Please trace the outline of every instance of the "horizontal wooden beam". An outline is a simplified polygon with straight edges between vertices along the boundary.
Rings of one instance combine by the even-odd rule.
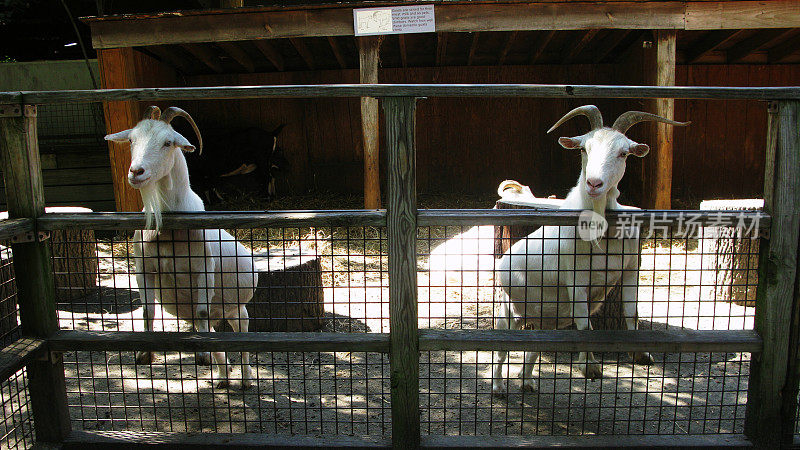
[[[332,85],[233,86],[166,88],[105,89],[97,90],[0,92],[0,103],[46,104],[72,102],[184,100],[211,99],[288,98],[347,97],[518,97],[543,98],[644,98],[770,100],[800,100],[800,87],[719,87],[578,85],[490,84],[454,85],[444,84],[338,84]]]
[[[33,231],[34,222],[33,219],[25,218],[16,218],[12,219],[8,219],[0,220],[0,240],[5,240],[15,236]]]
[[[578,210],[539,209],[466,209],[456,210],[434,209],[418,210],[418,226],[452,225],[577,225],[582,212]],[[606,219],[610,225],[630,226],[635,223],[643,228],[654,226],[675,227],[681,225],[686,226],[687,219],[691,217],[693,223],[702,226],[725,223],[731,226],[741,225],[746,227],[757,226],[759,230],[767,230],[771,223],[771,217],[765,213],[756,211],[690,211],[668,210],[631,210],[625,211],[606,212]]]
[[[44,348],[45,341],[41,339],[29,338],[20,338],[0,350],[0,380],[6,380],[15,373],[26,365],[32,359],[37,357]]]
[[[329,226],[333,227],[346,226],[386,226],[386,212],[381,210],[349,210],[345,211],[285,211],[263,212],[213,212],[164,214],[162,229],[184,229],[216,227],[221,228],[307,227],[311,226],[320,227]],[[63,229],[85,228],[99,230],[126,230],[142,229],[145,225],[144,213],[112,213],[95,212],[81,214],[49,213],[37,218],[38,230],[49,231]]]
[[[328,352],[378,352],[385,353],[389,351],[389,333],[345,333],[323,332],[318,333],[298,332],[251,332],[247,333],[219,332],[196,333],[192,332],[99,332],[63,330],[56,333],[47,340],[48,349],[52,351],[73,351],[77,350],[92,351],[176,351],[185,352],[208,351],[287,352],[317,351]]]
[[[469,4],[465,2],[450,2],[435,4],[436,30],[441,32],[518,31],[596,29],[678,29],[695,30],[800,27],[800,4],[792,0],[773,0],[768,2],[758,1],[689,1],[685,2],[665,1],[641,2],[613,1],[606,2],[530,3],[518,2]],[[354,34],[352,7],[333,6],[302,9],[256,9],[223,11],[189,12],[123,16],[84,19],[92,29],[93,45],[95,49],[203,42],[218,42],[272,38],[321,37]]]
[[[419,331],[420,350],[488,351],[497,350],[522,351],[571,352],[582,351],[613,352],[635,352],[640,351],[663,352],[758,352],[762,350],[763,342],[755,331],[699,330],[674,329],[665,331],[657,330],[438,330],[428,329]]]
[[[313,436],[246,433],[195,433],[132,431],[91,431],[73,430],[65,440],[62,448],[79,450],[104,449],[112,447],[120,447],[127,448],[140,446],[149,448],[160,447],[191,450],[196,449],[225,447],[236,448],[355,448],[390,448],[392,439],[388,436],[358,436],[336,435]]]
[[[102,449],[119,446],[127,448],[138,447],[167,447],[171,449],[194,449],[228,447],[237,448],[391,448],[390,436],[358,436],[336,435],[315,436],[245,433],[198,433],[131,431],[93,431],[73,430],[64,443],[63,448],[79,450]],[[634,435],[532,436],[502,435],[478,436],[422,435],[421,448],[489,449],[494,448],[711,448],[750,448],[753,444],[741,435]]]

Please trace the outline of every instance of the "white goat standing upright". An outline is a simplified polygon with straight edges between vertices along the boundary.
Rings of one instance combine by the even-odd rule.
[[[638,231],[620,239],[607,237],[592,241],[580,240],[575,226],[544,226],[515,244],[502,256],[497,266],[498,283],[501,289],[501,309],[495,324],[496,329],[523,329],[526,325],[536,329],[560,329],[575,323],[578,330],[592,329],[588,316],[598,309],[613,286],[622,281],[622,298],[626,328],[637,329],[636,304],[638,284],[639,245]],[[649,151],[648,145],[634,142],[623,134],[634,124],[644,121],[655,121],[684,126],[689,123],[677,122],[648,113],[632,111],[622,114],[610,128],[604,127],[600,111],[595,105],[585,105],[572,110],[559,120],[547,133],[579,114],[589,119],[592,130],[582,136],[558,138],[560,145],[567,149],[581,149],[582,169],[576,186],[571,190],[560,209],[591,210],[603,217],[606,210],[636,209],[618,204],[619,191],[617,187],[625,172],[627,155],[644,157]],[[591,352],[580,352],[578,360],[579,367],[586,377],[593,379],[602,376],[602,371]],[[532,372],[539,353],[526,352],[520,376],[523,380],[522,390],[535,390]],[[493,372],[493,392],[502,396],[505,390],[502,374],[507,352],[495,352]],[[636,363],[651,364],[653,360],[646,351],[632,355]]]
[[[136,231],[134,235],[134,253],[137,283],[144,308],[145,329],[152,332],[155,310],[155,300],[159,301],[163,310],[179,319],[191,322],[197,331],[205,332],[211,330],[210,321],[227,320],[235,332],[247,332],[249,324],[248,312],[245,306],[252,298],[256,281],[251,252],[226,231],[219,229],[187,230],[161,230],[161,213],[167,211],[204,211],[204,205],[200,197],[190,189],[188,170],[183,152],[191,152],[196,149],[185,137],[175,131],[169,123],[176,117],[183,117],[193,126],[202,152],[202,137],[191,116],[180,108],[172,107],[165,110],[163,115],[158,107],[150,106],[143,119],[134,128],[105,136],[106,140],[131,143],[131,163],[127,179],[130,185],[141,192],[148,229],[155,225],[155,230]],[[226,353],[215,352],[210,355],[213,362],[212,377],[219,388],[228,385],[229,369]],[[242,354],[242,389],[250,386],[252,376],[248,352]],[[138,364],[152,363],[152,352],[140,351],[135,358]],[[208,364],[208,353],[200,353],[198,360]]]

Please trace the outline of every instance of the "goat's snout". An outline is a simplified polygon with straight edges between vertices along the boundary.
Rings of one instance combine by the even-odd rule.
[[[130,167],[129,171],[133,177],[138,177],[144,174],[145,170],[144,168],[140,167]]]
[[[148,180],[151,177],[145,173],[146,171],[143,167],[139,166],[132,166],[129,168],[128,179],[129,183],[134,187],[138,187]]]
[[[601,189],[604,186],[604,182],[599,178],[587,178],[586,182],[588,190],[590,194],[595,193]]]

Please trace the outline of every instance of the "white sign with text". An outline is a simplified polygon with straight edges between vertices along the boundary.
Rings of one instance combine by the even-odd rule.
[[[406,6],[375,8],[354,9],[354,27],[356,36],[415,33],[435,32],[434,5],[410,5]]]

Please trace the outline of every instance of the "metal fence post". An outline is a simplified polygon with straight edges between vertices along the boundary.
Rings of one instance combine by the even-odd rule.
[[[797,374],[798,292],[797,279],[800,221],[797,207],[800,203],[800,101],[781,101],[770,104],[768,128],[767,157],[765,168],[765,209],[772,217],[772,226],[769,239],[762,241],[759,263],[759,281],[755,317],[755,328],[763,340],[763,353],[753,355],[748,390],[745,432],[759,447],[772,448],[791,442],[794,425],[798,379]]]
[[[36,105],[6,105],[0,109],[0,151],[5,182],[6,195],[10,218],[35,218],[44,213],[45,204],[37,134]],[[56,311],[50,247],[41,237],[40,233],[35,233],[34,241],[12,244],[22,332],[24,336],[45,338],[59,329]],[[47,357],[28,364],[29,387],[37,441],[52,444],[61,443],[70,431],[70,418],[68,413],[63,364],[60,354],[50,353]]]
[[[416,99],[412,97],[391,97],[382,100],[386,124],[386,142],[388,154],[388,205],[387,212],[391,350],[390,354],[391,374],[392,438],[394,448],[418,448],[420,444],[419,391],[419,346],[418,335],[416,246],[417,220],[415,133],[415,109]]]

